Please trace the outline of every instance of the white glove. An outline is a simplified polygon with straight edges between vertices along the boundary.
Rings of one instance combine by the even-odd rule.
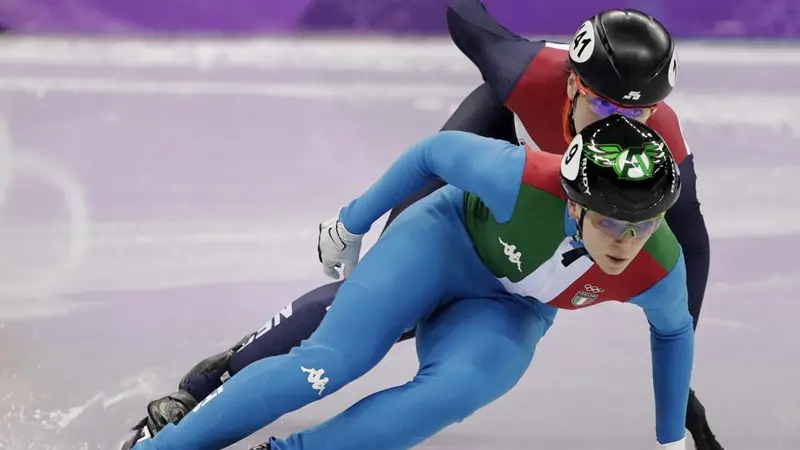
[[[337,216],[326,221],[320,224],[319,228],[318,247],[318,254],[320,262],[323,264],[323,272],[328,276],[334,279],[339,279],[339,274],[337,268],[342,270],[343,277],[347,278],[358,263],[359,259],[363,236],[350,233],[339,220]]]
[[[686,450],[686,439],[684,436],[684,438],[678,441],[660,445],[660,450]]]

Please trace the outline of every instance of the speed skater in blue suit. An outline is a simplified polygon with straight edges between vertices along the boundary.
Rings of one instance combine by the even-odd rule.
[[[271,450],[410,449],[504,395],[519,381],[534,357],[536,345],[552,325],[558,309],[581,309],[612,300],[640,305],[650,323],[657,441],[661,449],[685,450],[685,420],[693,353],[693,329],[688,307],[682,250],[662,218],[681,193],[680,173],[665,141],[643,123],[615,114],[590,125],[576,135],[563,157],[462,132],[442,132],[422,141],[403,154],[376,183],[319,228],[319,256],[326,272],[339,269],[348,274],[320,327],[298,347],[283,355],[257,361],[234,376],[177,424],[169,424],[153,437],[142,437],[133,450],[221,450],[290,413],[332,393],[368,372],[382,359],[405,330],[415,327],[419,370],[411,382],[370,395],[321,425],[263,444]],[[380,216],[437,176],[449,185],[410,207],[391,224],[375,245],[358,261],[362,237]],[[602,287],[602,293],[592,293],[585,285]]]
[[[443,126],[442,130],[461,130],[514,143],[525,142],[533,149],[561,155],[575,133],[592,121],[617,111],[646,123],[665,139],[681,172],[682,188],[679,198],[664,218],[681,245],[685,259],[690,313],[698,326],[710,264],[709,238],[696,188],[698,175],[677,114],[668,103],[668,94],[678,78],[677,50],[667,30],[654,18],[633,10],[610,10],[601,12],[580,27],[568,44],[522,38],[505,29],[490,16],[479,0],[453,0],[447,10],[447,24],[456,47],[474,63],[485,82],[468,95]],[[317,286],[295,299],[268,299],[286,305],[279,311],[265,311],[265,320],[247,326],[247,335],[192,367],[180,381],[175,392],[148,402],[146,417],[134,426],[134,433],[156,433],[168,423],[178,423],[184,415],[232,376],[254,362],[273,356],[286,354],[314,332],[325,316],[341,284],[341,280]],[[723,450],[709,426],[705,408],[691,390],[685,423],[697,450]],[[435,179],[405,199],[388,213],[388,225],[407,208],[446,184],[440,179]],[[213,322],[196,323],[200,334],[211,335],[217,328]],[[587,43],[593,38],[616,49],[613,56],[604,51],[606,47]],[[414,339],[416,330],[410,329],[397,342]],[[645,82],[635,74],[652,74]]]

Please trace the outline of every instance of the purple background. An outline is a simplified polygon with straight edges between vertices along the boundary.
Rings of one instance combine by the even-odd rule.
[[[325,282],[316,259],[316,225],[364,190],[408,145],[437,129],[479,80],[476,68],[444,39],[365,39],[365,35],[443,35],[447,0],[0,0],[0,24],[12,31],[0,50],[0,449],[113,450],[150,400],[170,392],[187,368],[261,326],[290,301]],[[679,88],[671,97],[696,158],[699,193],[712,241],[712,268],[701,322],[693,381],[726,448],[777,450],[797,448],[799,415],[800,335],[796,331],[800,285],[800,198],[796,186],[800,173],[796,144],[800,134],[800,46],[749,45],[753,39],[790,39],[800,36],[800,0],[485,0],[492,14],[511,30],[528,35],[570,35],[582,19],[606,8],[634,6],[660,18],[678,38],[749,40],[745,44],[683,43]],[[651,448],[653,417],[647,326],[638,309],[609,305],[584,314],[564,314],[537,351],[536,362],[513,393],[421,446],[421,450]],[[418,366],[413,342],[401,344],[371,373],[329,398],[284,417],[246,442],[314,426],[372,392],[406,382]],[[254,40],[181,39],[193,35],[268,37]],[[317,33],[322,39],[271,39]],[[118,39],[154,35],[167,39]],[[334,39],[336,35],[356,35],[362,39]]]
[[[316,252],[316,225],[361,193],[412,143],[438,129],[481,79],[473,64],[444,39],[393,38],[400,34],[442,35],[446,0],[0,0],[0,21],[14,32],[0,43],[0,450],[114,450],[150,400],[171,392],[189,367],[262,326],[290,301],[324,283]],[[720,45],[717,41],[681,42],[681,73],[670,103],[677,111],[696,162],[698,192],[712,241],[711,272],[698,334],[693,383],[726,450],[783,450],[799,448],[800,335],[797,331],[800,284],[800,164],[795,147],[800,135],[800,45],[750,45],[751,40]],[[509,395],[422,445],[419,450],[646,449],[654,445],[648,326],[638,308],[610,305],[561,316],[539,348],[532,368]],[[790,38],[799,34],[796,1],[639,0],[635,4],[662,19],[678,36],[700,38]],[[370,393],[407,382],[418,365],[413,341],[398,345],[375,370],[332,396],[286,416],[245,443],[272,435],[282,436],[322,422]],[[512,30],[535,35],[571,34],[582,18],[629,0],[486,0],[493,15]],[[225,39],[183,39],[200,33]],[[375,232],[367,234],[364,251],[376,240]],[[155,33],[165,38],[127,39]]]
[[[454,108],[480,81],[475,67],[444,39],[259,39],[253,41],[54,39],[14,36],[4,39],[0,60],[0,151],[0,447],[4,450],[111,450],[154,398],[169,393],[188,368],[262,326],[290,301],[325,282],[316,254],[316,225],[365,190],[407,146],[439,128]],[[800,210],[798,142],[800,126],[800,47],[683,44],[680,82],[669,102],[678,111],[696,162],[698,192],[711,237],[711,273],[698,334],[693,385],[706,404],[717,433],[728,450],[796,450],[799,441],[800,311]],[[648,326],[639,308],[608,303],[586,311],[564,312],[545,338],[525,379],[507,396],[420,446],[418,450],[639,450],[655,448]],[[286,416],[245,443],[272,435],[283,436],[319,423],[373,392],[407,382],[418,367],[413,341],[398,345],[374,371],[332,396]],[[365,248],[373,243],[382,221],[366,236]]]
[[[404,34],[441,34],[444,30],[444,10],[449,0],[0,0],[0,22],[12,30],[26,33],[109,34],[195,33],[206,34],[266,34],[308,32],[362,32]],[[530,1],[518,0],[486,0],[487,6],[502,23],[519,33],[545,35],[570,35],[580,20],[602,9],[627,6],[639,8],[660,18],[676,36],[687,38],[786,38],[800,36],[800,0],[615,0]]]

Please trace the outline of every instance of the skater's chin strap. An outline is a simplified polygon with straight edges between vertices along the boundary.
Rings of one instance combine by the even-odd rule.
[[[581,93],[577,92],[571,100],[568,96],[562,109],[562,128],[564,139],[568,145],[577,134],[572,116],[573,116],[574,107]]]
[[[581,246],[572,249],[562,255],[562,266],[567,267],[582,257],[585,256],[589,257],[589,259],[592,259],[585,247]]]
[[[587,256],[590,260],[594,261],[585,246],[581,245],[570,250],[562,254],[562,266],[567,267],[582,257]],[[577,221],[577,230],[576,235],[572,237],[574,242],[580,242],[582,239],[582,225],[584,221],[587,209],[583,208],[582,207],[579,219]]]

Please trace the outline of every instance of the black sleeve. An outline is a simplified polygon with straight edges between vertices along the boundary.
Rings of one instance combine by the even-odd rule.
[[[710,248],[709,237],[697,197],[696,186],[696,177],[693,160],[691,153],[679,166],[681,174],[682,188],[680,197],[674,206],[667,212],[666,220],[683,249],[686,264],[689,305],[695,328],[697,327],[709,273],[710,259]]]
[[[501,25],[490,15],[480,0],[452,0],[447,10],[447,23],[450,36],[457,48],[476,65],[482,77],[491,87],[502,102],[506,101],[533,59],[545,45],[545,41],[530,41],[508,30]]]
[[[505,107],[488,85],[484,83],[471,92],[441,128],[442,131],[453,130],[471,132],[482,136],[506,140],[510,142],[516,141],[512,112]],[[391,211],[387,221],[386,227],[404,210],[410,205],[423,198],[445,185],[444,181],[438,180],[430,183],[424,188],[405,200]]]

